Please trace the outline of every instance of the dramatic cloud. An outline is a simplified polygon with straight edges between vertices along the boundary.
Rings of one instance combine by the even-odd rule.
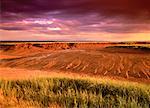
[[[25,32],[29,35],[25,38],[32,39],[29,37],[36,38],[39,36],[51,37],[47,39],[54,39],[68,40],[72,39],[81,40],[97,40],[95,39],[104,40],[116,40],[123,39],[127,40],[127,37],[130,41],[133,36],[133,41],[136,38],[144,40],[145,37],[149,36],[150,32],[150,0],[1,0],[1,24],[0,29],[4,32],[1,39],[5,39],[2,37],[7,37],[7,34],[15,33],[15,35],[19,35],[20,31]],[[58,38],[54,38],[55,35]],[[10,38],[10,40],[15,38]]]
[[[53,14],[57,14],[53,11],[62,11],[67,13],[65,14],[74,14],[93,13],[99,13],[100,15],[109,16],[119,15],[124,16],[138,17],[145,18],[150,18],[150,1],[148,0],[107,0],[80,0],[76,1],[72,0],[33,0],[2,0],[2,14],[6,14],[10,13],[12,16],[16,14],[21,13],[26,15],[30,15],[39,13],[54,12]],[[15,14],[12,14],[13,13]],[[143,16],[140,16],[141,15]]]
[[[5,30],[12,31],[10,30],[15,31],[18,30],[16,31],[21,30],[27,30],[23,27],[0,27],[0,29]]]

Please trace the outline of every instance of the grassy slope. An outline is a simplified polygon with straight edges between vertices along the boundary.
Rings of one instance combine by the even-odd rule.
[[[84,108],[88,108],[86,107],[93,108],[110,108],[114,107],[121,108],[147,108],[149,107],[150,99],[150,86],[148,85],[141,84],[129,82],[110,81],[112,80],[107,81],[91,79],[83,79],[55,78],[39,78],[41,79],[25,80],[1,80],[0,83],[0,105],[5,106],[3,107],[12,106],[19,106],[17,105],[26,106],[36,106],[47,107],[51,105],[55,105],[60,107],[71,108],[75,107]]]

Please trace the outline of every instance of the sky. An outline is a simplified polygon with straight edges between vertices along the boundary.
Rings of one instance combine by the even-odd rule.
[[[0,20],[1,18],[0,31],[0,40],[40,40],[40,41],[44,40],[49,41],[47,40],[54,41],[150,41],[150,0],[1,0],[1,15]]]

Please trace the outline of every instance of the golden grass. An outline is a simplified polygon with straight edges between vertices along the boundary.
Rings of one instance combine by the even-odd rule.
[[[5,107],[10,106],[22,106],[49,107],[54,105],[56,107],[62,107],[66,108],[75,107],[75,108],[80,107],[84,108],[85,107],[97,107],[104,108],[108,107],[127,108],[129,107],[134,108],[132,107],[141,108],[148,108],[148,107],[150,100],[150,87],[149,85],[133,83],[131,82],[116,81],[105,79],[83,78],[79,78],[75,79],[69,78],[58,78],[53,77],[55,78],[42,78],[38,79],[22,80],[1,80],[0,83],[1,96],[0,103],[2,105]]]

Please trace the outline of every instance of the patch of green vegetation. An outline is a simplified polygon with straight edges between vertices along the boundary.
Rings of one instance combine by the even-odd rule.
[[[68,43],[66,44],[70,47],[68,48],[71,48],[76,46],[76,43]]]
[[[148,46],[136,46],[129,45],[125,46],[109,46],[105,48],[123,48],[134,49],[138,49],[148,51],[150,51],[150,47]]]
[[[150,98],[150,86],[140,86],[130,84],[128,85],[112,83],[107,83],[94,81],[90,80],[80,79],[58,78],[40,78],[42,79],[26,80],[0,80],[0,105],[3,105],[4,107],[11,106],[15,106],[20,104],[23,105],[22,102],[27,103],[24,105],[31,106],[49,107],[51,104],[56,104],[63,108],[149,108]]]

